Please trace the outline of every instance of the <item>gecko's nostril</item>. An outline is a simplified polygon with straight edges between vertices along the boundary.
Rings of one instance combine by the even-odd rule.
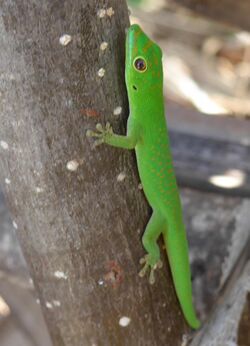
[[[133,86],[133,89],[136,90],[137,90],[137,88],[134,84]]]

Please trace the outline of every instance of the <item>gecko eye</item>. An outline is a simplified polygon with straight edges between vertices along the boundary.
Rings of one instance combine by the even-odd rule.
[[[143,58],[139,57],[135,59],[134,62],[134,67],[137,71],[141,72],[145,72],[147,68],[147,66],[146,62]]]

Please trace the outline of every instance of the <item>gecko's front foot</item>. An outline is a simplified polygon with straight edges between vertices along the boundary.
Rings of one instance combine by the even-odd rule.
[[[140,264],[145,264],[139,273],[140,278],[141,277],[144,277],[149,268],[150,270],[149,279],[149,283],[152,284],[156,283],[155,282],[155,276],[154,274],[155,270],[162,267],[162,261],[160,260],[156,260],[151,258],[150,254],[146,254],[143,258],[140,259]]]
[[[108,138],[112,137],[113,133],[113,130],[109,122],[107,122],[104,128],[99,122],[96,126],[96,128],[97,132],[91,131],[92,130],[87,130],[86,135],[89,137],[95,137],[96,139],[94,143],[94,147],[107,142]]]

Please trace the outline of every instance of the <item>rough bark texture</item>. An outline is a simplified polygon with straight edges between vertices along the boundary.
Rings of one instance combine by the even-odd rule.
[[[38,294],[54,345],[158,345],[179,345],[185,326],[174,291],[169,271],[166,266],[157,276],[156,286],[150,287],[147,280],[138,278],[139,259],[144,253],[140,240],[141,235],[149,216],[149,211],[142,192],[138,188],[138,180],[133,153],[105,147],[93,150],[85,135],[86,130],[93,127],[96,122],[110,121],[117,132],[124,133],[126,119],[128,112],[124,82],[124,30],[128,23],[127,7],[125,1],[65,0],[24,1],[0,0],[0,81],[1,101],[0,105],[1,123],[0,135],[1,145],[1,178],[13,217],[13,221]],[[118,323],[123,316],[128,323],[125,328]],[[104,51],[99,47],[104,40],[108,45]],[[97,12],[102,9],[110,10]]]
[[[245,30],[250,30],[250,23],[249,18],[250,4],[249,0],[219,0],[221,1],[213,0],[170,0],[186,7],[202,15],[209,17],[209,18],[230,24],[236,26]]]

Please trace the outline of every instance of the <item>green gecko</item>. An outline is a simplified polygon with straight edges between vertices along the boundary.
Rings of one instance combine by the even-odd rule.
[[[141,241],[147,253],[139,262],[144,265],[139,274],[142,278],[149,268],[149,280],[152,285],[155,280],[154,271],[161,267],[160,252],[157,240],[161,234],[163,235],[176,292],[184,315],[189,325],[195,329],[199,328],[200,323],[196,316],[192,301],[192,291],[187,239],[182,216],[181,204],[173,166],[164,109],[163,86],[162,52],[159,46],[149,39],[138,25],[132,25],[128,30],[126,40],[126,53],[125,76],[130,108],[130,113],[127,124],[127,136],[114,134],[111,126],[108,122],[104,128],[100,123],[96,125],[97,132],[87,130],[87,136],[96,137],[95,146],[103,143],[113,146],[126,149],[135,149],[139,174],[145,195],[153,211]]]

